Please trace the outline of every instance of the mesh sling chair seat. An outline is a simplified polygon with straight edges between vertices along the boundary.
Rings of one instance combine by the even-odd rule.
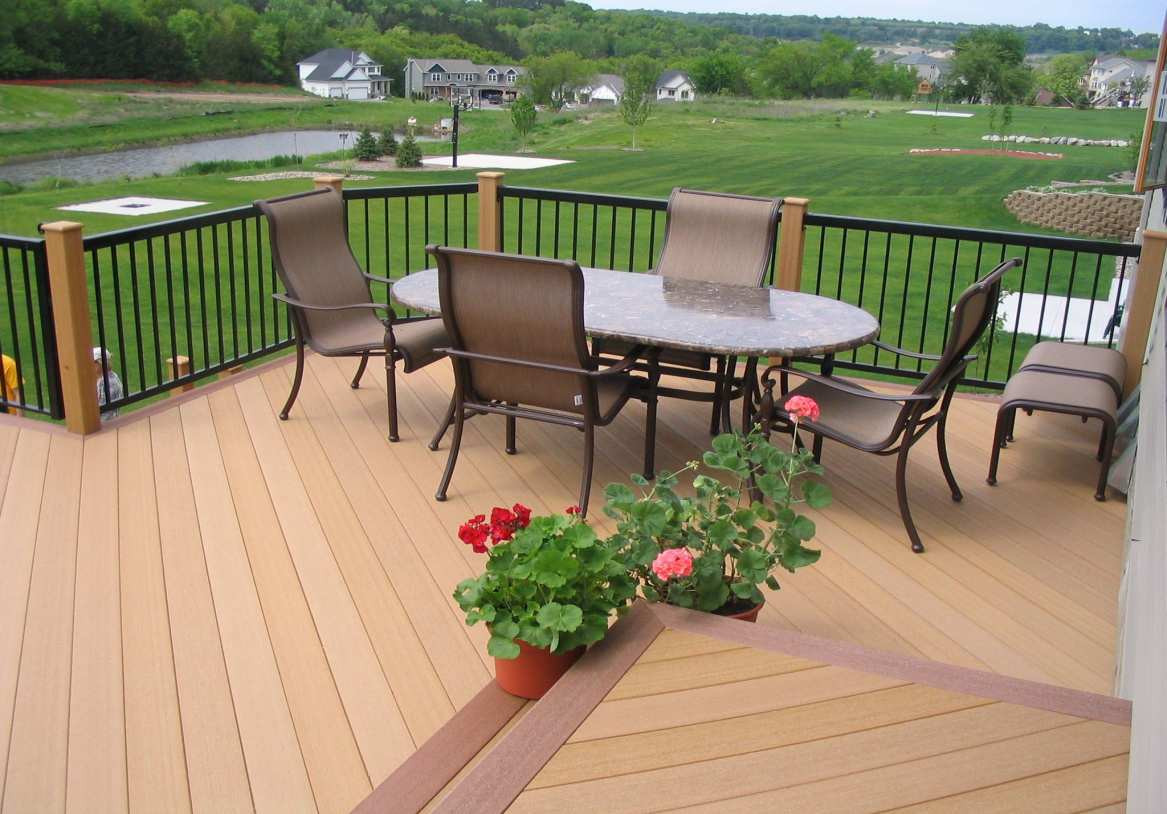
[[[669,198],[661,256],[653,273],[668,277],[755,287],[761,285],[770,267],[782,199],[766,198],[675,188]],[[710,433],[714,435],[723,424],[728,425],[730,403],[741,395],[741,387],[736,378],[736,359],[697,352],[664,348],[653,350],[653,356],[636,366],[653,376],[666,375],[713,382],[713,393],[673,387],[657,387],[657,395],[712,403]],[[618,340],[594,338],[593,352],[609,357],[625,357],[633,345]],[[747,375],[753,375],[753,365],[748,365]]]
[[[983,334],[998,303],[1002,278],[1007,271],[1021,264],[1018,260],[1007,260],[963,292],[953,309],[951,328],[941,355],[921,354],[901,349],[892,349],[897,353],[933,362],[932,369],[910,394],[875,393],[857,384],[777,364],[765,369],[762,378],[764,393],[760,412],[766,433],[775,427],[790,429],[791,421],[774,394],[774,373],[780,374],[780,402],[792,396],[809,396],[820,403],[821,415],[818,421],[801,420],[799,427],[815,435],[816,455],[822,438],[832,439],[856,449],[881,455],[898,455],[895,480],[899,509],[914,552],[925,551],[909,509],[906,487],[906,472],[909,449],[935,425],[939,461],[954,502],[963,498],[947,457],[945,433],[948,408],[965,369],[976,358],[968,355]],[[804,381],[790,391],[786,376],[798,376]]]
[[[297,397],[303,374],[305,344],[321,356],[360,358],[351,386],[357,389],[371,356],[385,358],[389,440],[399,439],[395,380],[396,362],[403,362],[404,373],[413,372],[443,357],[439,349],[449,344],[441,320],[435,317],[397,318],[390,306],[373,301],[369,282],[391,284],[391,280],[366,273],[357,262],[348,243],[344,221],[344,203],[339,191],[324,189],[256,202],[268,220],[272,257],[286,294],[275,293],[272,297],[290,306],[296,345],[296,369],[288,398],[279,416],[285,421]]]
[[[444,501],[460,450],[464,422],[469,414],[490,413],[506,416],[506,451],[515,454],[517,417],[573,427],[584,432],[584,460],[578,504],[586,515],[593,465],[595,427],[610,424],[630,397],[646,398],[642,380],[628,373],[644,347],[637,346],[619,363],[602,369],[588,350],[584,325],[584,277],[577,262],[432,246],[426,248],[437,262],[442,319],[450,340],[446,353],[452,358],[455,375],[455,391],[450,410],[453,432],[448,460],[435,498]]]

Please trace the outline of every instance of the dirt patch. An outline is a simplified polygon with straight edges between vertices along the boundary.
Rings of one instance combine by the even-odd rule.
[[[1058,153],[1012,150],[986,149],[942,148],[911,148],[908,153],[915,155],[925,154],[950,155],[966,155],[1005,156],[1015,158],[1035,160],[1054,160],[1061,159],[1063,155]]]
[[[300,104],[312,102],[320,97],[289,94],[242,93],[187,91],[132,91],[123,93],[128,97],[146,99],[165,99],[196,102],[258,104],[266,104],[287,102]]]
[[[363,171],[384,172],[396,170],[413,171],[451,169],[448,167],[425,165],[409,168],[398,168],[394,158],[386,157],[373,161],[336,161],[324,163],[317,166],[328,169],[347,171],[354,170]]]

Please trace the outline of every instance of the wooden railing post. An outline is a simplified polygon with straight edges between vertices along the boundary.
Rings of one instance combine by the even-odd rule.
[[[189,375],[191,371],[190,359],[184,355],[178,355],[164,360],[172,381]],[[171,396],[177,396],[194,388],[194,382],[187,382],[182,385],[170,390]]]
[[[1164,261],[1167,256],[1167,232],[1148,230],[1143,232],[1140,256],[1136,275],[1127,297],[1122,317],[1122,337],[1120,349],[1126,359],[1126,373],[1124,385],[1124,397],[1129,395],[1139,383],[1144,362],[1160,284],[1164,271]]]
[[[501,203],[499,199],[498,192],[506,173],[493,171],[477,172],[478,186],[478,249],[485,251],[501,251],[500,213]]]
[[[93,346],[81,223],[62,221],[43,224],[40,229],[44,233],[61,384],[66,426],[72,433],[87,434],[97,431],[101,424],[93,360]]]
[[[344,177],[336,175],[321,175],[313,177],[314,188],[318,190],[325,188],[331,188],[339,193],[343,193],[343,187]]]
[[[793,291],[800,291],[804,252],[804,223],[809,199],[786,197],[782,206],[775,283],[776,288]]]

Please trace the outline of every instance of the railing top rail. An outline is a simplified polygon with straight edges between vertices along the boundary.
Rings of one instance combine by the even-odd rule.
[[[804,219],[807,226],[824,226],[929,237],[946,238],[1021,247],[1053,249],[1127,257],[1137,257],[1140,252],[1139,244],[1057,236],[901,221],[875,219],[808,212]]]
[[[109,231],[85,237],[83,243],[86,251],[124,244],[132,241],[147,239],[256,216],[260,213],[253,204],[242,206],[122,229]]]
[[[4,234],[0,234],[0,247],[32,249],[40,246],[44,244],[44,239],[39,237],[32,237]]]
[[[662,210],[667,208],[668,199],[651,197],[605,194],[566,190],[503,185],[500,189],[500,196],[507,197],[546,200],[555,200],[591,204],[625,206],[632,206]]]
[[[477,192],[478,186],[476,182],[453,182],[421,185],[406,185],[351,188],[347,187],[343,189],[343,196],[346,200],[380,198],[396,198],[423,195],[460,194]]]

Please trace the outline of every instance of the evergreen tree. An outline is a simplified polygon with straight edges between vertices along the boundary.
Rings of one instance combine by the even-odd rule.
[[[395,156],[399,147],[392,128],[386,128],[382,133],[378,143],[379,153],[384,156]]]
[[[421,166],[422,153],[412,133],[407,133],[398,146],[396,156],[396,163],[399,168],[411,168]]]
[[[363,161],[374,161],[381,156],[380,148],[376,138],[368,128],[361,130],[354,144],[354,154],[357,159]]]

